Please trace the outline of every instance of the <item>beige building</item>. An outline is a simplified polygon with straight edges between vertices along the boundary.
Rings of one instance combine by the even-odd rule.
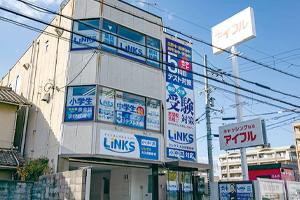
[[[246,152],[248,165],[252,165],[271,164],[275,163],[294,164],[298,163],[297,162],[295,145],[287,146],[269,148],[255,148]],[[239,180],[239,181],[243,180],[242,173],[240,152],[236,151],[228,154],[219,155],[218,160],[218,164],[220,168],[221,172],[221,181],[235,181]]]
[[[299,153],[300,149],[300,122],[295,122],[297,123],[293,123],[293,128],[295,141],[295,145],[297,158],[298,169],[300,169],[300,163],[299,159],[300,157],[299,158],[300,154],[299,156],[300,151]]]

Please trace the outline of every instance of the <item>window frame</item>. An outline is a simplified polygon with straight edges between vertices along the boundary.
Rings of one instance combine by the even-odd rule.
[[[115,125],[118,126],[122,126],[134,129],[139,130],[149,131],[163,134],[163,119],[162,100],[160,100],[150,97],[148,97],[136,94],[130,92],[117,89],[97,84],[89,84],[85,85],[71,85],[66,87],[65,101],[64,110],[64,118],[63,122],[66,123],[76,123],[80,122],[81,123],[98,122]],[[95,86],[95,94],[94,115],[94,119],[92,120],[86,120],[70,121],[66,121],[67,104],[68,100],[68,91],[70,87],[88,87],[90,86]],[[118,124],[115,122],[116,102],[116,96],[117,92],[127,93],[128,94],[140,97],[145,99],[145,111],[144,128],[138,128],[124,125]],[[100,88],[104,88],[112,90],[114,90],[114,99],[113,122],[106,121],[98,119],[99,109],[99,104],[100,98],[99,100],[100,94]],[[159,131],[147,128],[147,100],[150,99],[155,100],[160,102],[159,110],[160,114],[160,126],[159,124],[160,129]]]

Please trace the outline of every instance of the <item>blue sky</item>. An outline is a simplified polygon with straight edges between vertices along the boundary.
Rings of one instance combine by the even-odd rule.
[[[299,23],[300,19],[300,1],[296,0],[285,1],[273,0],[275,1],[261,0],[246,1],[236,0],[227,1],[219,0],[208,1],[198,0],[178,1],[180,0],[165,1],[159,0],[155,1],[149,0],[150,3],[158,2],[157,6],[149,6],[149,11],[162,17],[164,25],[168,26],[208,42],[212,42],[210,29],[214,26],[228,18],[250,6],[254,11],[257,37],[237,47],[238,51],[242,52],[247,57],[284,71],[300,76],[300,39],[299,35],[300,29]],[[247,104],[243,107],[243,116],[258,115],[244,118],[246,120],[261,117],[267,120],[268,130],[268,139],[272,147],[294,144],[291,122],[296,120],[300,121],[299,114],[294,114],[290,112],[259,116],[261,114],[281,111],[282,109],[257,102],[253,100],[242,98]],[[0,56],[1,62],[0,77],[3,77],[30,45],[38,33],[1,21],[0,22],[1,31],[0,36]],[[299,96],[298,87],[300,80],[274,71],[239,58],[240,77],[262,84],[281,91]],[[229,106],[234,104],[234,95],[218,90],[214,90],[211,95],[215,98],[215,109],[224,108],[224,114],[218,113],[212,113],[212,128],[213,134],[218,134],[218,126],[230,122],[219,119],[223,117],[231,117],[236,116],[236,110]],[[229,56],[226,52],[219,55],[213,55],[211,47],[193,40],[193,48],[197,53],[193,52],[193,61],[203,64],[202,55],[208,55],[209,67],[215,67],[232,74],[232,62],[225,58]],[[41,13],[13,0],[0,0],[0,6],[4,6],[47,21],[52,19],[53,15]],[[300,105],[300,99],[284,96],[241,81],[241,86],[254,91],[295,104]],[[203,90],[204,86],[199,83],[195,84],[196,116],[204,114],[204,95],[200,96],[197,92]],[[207,156],[206,137],[197,140],[199,161],[205,161]],[[60,2],[56,0],[31,0],[37,4],[58,11]],[[43,28],[43,26],[21,18],[0,11],[0,16],[7,17],[29,24]],[[242,94],[291,109],[295,108],[290,106],[244,92]],[[205,119],[197,127],[197,138],[206,135]],[[219,150],[218,139],[213,139],[213,153],[215,157],[224,152]],[[148,5],[132,0],[125,1],[148,11]],[[210,84],[233,91],[231,87],[209,81]],[[203,73],[203,68],[199,66],[193,66],[196,72]],[[224,77],[225,82],[232,83],[228,78]],[[182,39],[191,40],[189,38],[179,35]],[[283,126],[277,128],[275,124]],[[204,80],[198,77],[200,81]],[[286,122],[278,123],[284,120]]]

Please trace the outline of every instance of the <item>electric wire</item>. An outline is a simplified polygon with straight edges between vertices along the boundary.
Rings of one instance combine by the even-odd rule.
[[[244,88],[240,87],[217,80],[214,79],[210,77],[206,77],[209,79],[219,82],[219,83],[228,85],[242,90],[247,91],[251,93],[256,94],[259,96],[260,96],[271,99],[275,101],[280,101],[278,102],[283,103],[289,105],[293,107],[297,107],[298,108],[299,106],[286,102],[282,101],[272,97],[269,97],[265,95],[248,90]],[[79,35],[82,35],[80,34],[72,32],[74,31],[67,30],[63,28],[55,26],[56,25],[49,24],[40,20],[32,18],[32,17],[24,15],[8,9],[4,8],[1,6],[0,5],[0,9],[10,12],[23,17],[31,19],[35,21],[40,22],[46,25],[61,29],[62,30]],[[256,101],[267,104],[287,110],[286,108],[273,104],[268,103],[264,101],[256,99]],[[192,72],[190,72],[198,76],[205,77],[204,75],[198,73]],[[221,90],[226,91],[230,93],[235,93],[230,91],[214,86],[215,87],[220,89],[218,90]],[[244,95],[240,95],[242,96],[249,99],[249,97]],[[99,43],[104,43],[98,40],[94,40],[97,41]],[[159,61],[161,63],[166,64],[165,62]],[[203,84],[205,84],[204,83],[200,81],[200,83]],[[85,37],[87,36],[83,35],[81,36]],[[199,82],[199,81],[194,79],[195,81]],[[114,46],[114,48],[118,48],[116,47]],[[173,67],[175,67],[174,65]],[[250,98],[251,100],[251,97]]]
[[[217,68],[219,70],[215,70],[211,68],[207,68],[209,69],[215,73],[220,74],[222,74],[226,76],[230,76],[230,77],[239,79],[250,84],[253,84],[257,86],[265,89],[269,89],[271,91],[281,94],[293,97],[299,99],[300,99],[300,97],[283,92],[280,91],[258,83],[244,79],[245,78],[238,77],[224,72],[220,73],[220,69],[219,69],[210,63],[213,67]],[[72,20],[72,18],[66,16],[59,13],[58,14],[53,11],[47,9],[42,7],[35,4],[30,3],[23,0],[17,0],[17,1],[25,3],[26,5],[35,6],[39,9],[42,9],[49,12],[53,14],[57,14],[58,15],[66,18],[70,20]],[[80,20],[75,20],[73,21],[77,21],[101,33],[102,32],[110,33],[104,30],[100,30],[96,27],[92,26],[89,24],[85,23]],[[192,61],[192,63],[202,67],[206,67],[204,65]],[[202,57],[198,52],[194,51],[197,54]],[[127,39],[125,38],[118,36],[118,38]],[[159,52],[165,54],[167,54],[162,51]],[[141,45],[145,47],[147,46]],[[232,81],[234,80],[229,79]]]
[[[279,69],[269,66],[250,58],[244,56],[239,54],[239,53],[234,54],[229,51],[216,46],[211,43],[195,37],[186,33],[182,32],[168,26],[165,26],[152,21],[141,16],[139,16],[135,14],[117,7],[114,5],[108,4],[99,0],[93,0],[99,3],[110,7],[114,9],[118,10],[122,12],[133,16],[146,21],[150,23],[154,24],[161,27],[161,28],[165,28],[170,30],[174,32],[182,35],[188,38],[192,39],[196,41],[212,47],[216,48],[225,52],[232,55],[237,56],[243,59],[254,63],[281,73],[295,78],[300,79],[300,77],[290,73],[285,72]]]

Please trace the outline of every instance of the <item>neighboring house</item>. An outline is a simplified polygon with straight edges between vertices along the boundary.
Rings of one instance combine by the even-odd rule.
[[[21,142],[20,151],[26,159],[42,157],[49,158],[51,166],[58,172],[91,167],[91,179],[90,190],[92,199],[135,200],[165,199],[169,196],[183,195],[187,200],[197,195],[194,171],[205,171],[212,169],[210,165],[197,162],[194,89],[192,67],[192,43],[164,32],[162,25],[162,18],[119,0],[102,1],[88,0],[70,0],[65,5],[39,36],[34,40],[32,44],[1,81],[1,85],[18,84],[15,89],[32,103],[32,107],[25,109],[25,124],[24,128],[26,140],[25,144]]]
[[[257,165],[274,164],[276,163],[289,164],[297,166],[296,150],[294,144],[289,146],[285,146],[270,148],[263,148],[257,147],[252,150],[248,150],[246,153],[248,166]],[[239,152],[234,152],[227,154],[222,154],[218,156],[218,164],[221,169],[221,181],[238,181],[236,180],[242,181],[242,177],[241,158]]]
[[[13,180],[13,175],[16,171],[17,166],[22,166],[25,161],[23,157],[20,152],[16,150],[17,144],[21,144],[18,142],[14,142],[22,140],[22,138],[16,138],[21,136],[21,132],[18,132],[17,127],[21,127],[25,124],[18,124],[18,113],[21,113],[21,108],[30,106],[30,103],[24,98],[14,92],[11,87],[6,87],[0,86],[0,180]]]

